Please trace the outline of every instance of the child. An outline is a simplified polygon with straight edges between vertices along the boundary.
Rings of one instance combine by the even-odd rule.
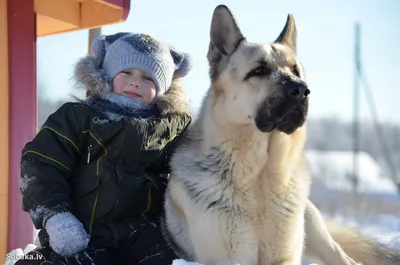
[[[191,68],[191,61],[188,54],[179,53],[171,47],[144,34],[120,33],[113,35],[100,37],[92,43],[93,56],[87,56],[78,62],[75,69],[75,79],[88,90],[88,98],[78,103],[66,103],[50,116],[34,139],[25,146],[22,153],[21,172],[21,192],[23,196],[23,210],[29,212],[34,225],[38,230],[41,247],[29,254],[38,253],[42,257],[40,261],[20,261],[16,264],[41,264],[45,260],[55,264],[171,264],[175,257],[163,239],[160,228],[159,215],[163,208],[163,195],[167,180],[159,175],[169,173],[168,165],[169,157],[179,136],[190,123],[189,109],[177,82],[179,78],[187,75]]]

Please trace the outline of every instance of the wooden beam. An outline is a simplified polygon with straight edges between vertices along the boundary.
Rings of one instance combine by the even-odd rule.
[[[80,28],[91,28],[116,23],[122,21],[123,13],[122,8],[107,4],[103,2],[95,1],[86,1],[81,3],[81,21]]]
[[[90,29],[121,22],[126,20],[130,8],[130,4],[129,0],[55,0],[35,0],[35,11],[37,14],[37,35],[38,37],[67,32],[84,29]]]
[[[64,22],[64,23],[71,24],[76,26],[80,26],[80,3],[76,1],[66,0],[35,0],[35,12],[40,15]]]
[[[52,34],[63,33],[78,30],[80,29],[79,25],[72,24],[68,23],[46,16],[40,15],[42,14],[37,14],[37,37],[47,36]]]

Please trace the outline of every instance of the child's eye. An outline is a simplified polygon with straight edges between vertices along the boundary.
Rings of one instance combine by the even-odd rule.
[[[151,78],[148,76],[144,76],[143,78],[150,81],[153,81],[152,78]]]
[[[130,75],[129,74],[131,73],[128,71],[122,71],[122,73]]]

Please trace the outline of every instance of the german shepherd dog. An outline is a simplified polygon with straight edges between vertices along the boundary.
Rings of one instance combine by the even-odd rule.
[[[289,14],[283,30],[276,40],[269,44],[248,43],[231,12],[224,4],[214,10],[211,26],[208,58],[212,83],[204,99],[199,117],[184,135],[171,161],[172,170],[165,198],[165,214],[162,222],[165,237],[180,258],[208,265],[300,265],[303,256],[327,265],[354,265],[361,261],[365,265],[400,265],[400,254],[388,249],[349,229],[326,225],[319,212],[309,200],[310,176],[303,153],[306,136],[306,122],[310,91],[305,80],[303,69],[296,57],[296,44],[297,32],[293,16]]]

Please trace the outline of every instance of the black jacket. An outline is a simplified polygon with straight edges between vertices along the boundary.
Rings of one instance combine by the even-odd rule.
[[[149,120],[129,118],[114,122],[83,104],[77,103],[66,103],[50,116],[33,140],[26,144],[22,152],[21,171],[21,190],[23,197],[23,210],[29,212],[36,228],[43,229],[46,219],[57,212],[69,210],[80,220],[96,244],[107,247],[118,247],[125,238],[139,227],[141,218],[157,216],[162,208],[163,195],[166,184],[161,175],[169,172],[168,159],[180,134],[190,123],[190,115],[169,113],[158,118]]]

